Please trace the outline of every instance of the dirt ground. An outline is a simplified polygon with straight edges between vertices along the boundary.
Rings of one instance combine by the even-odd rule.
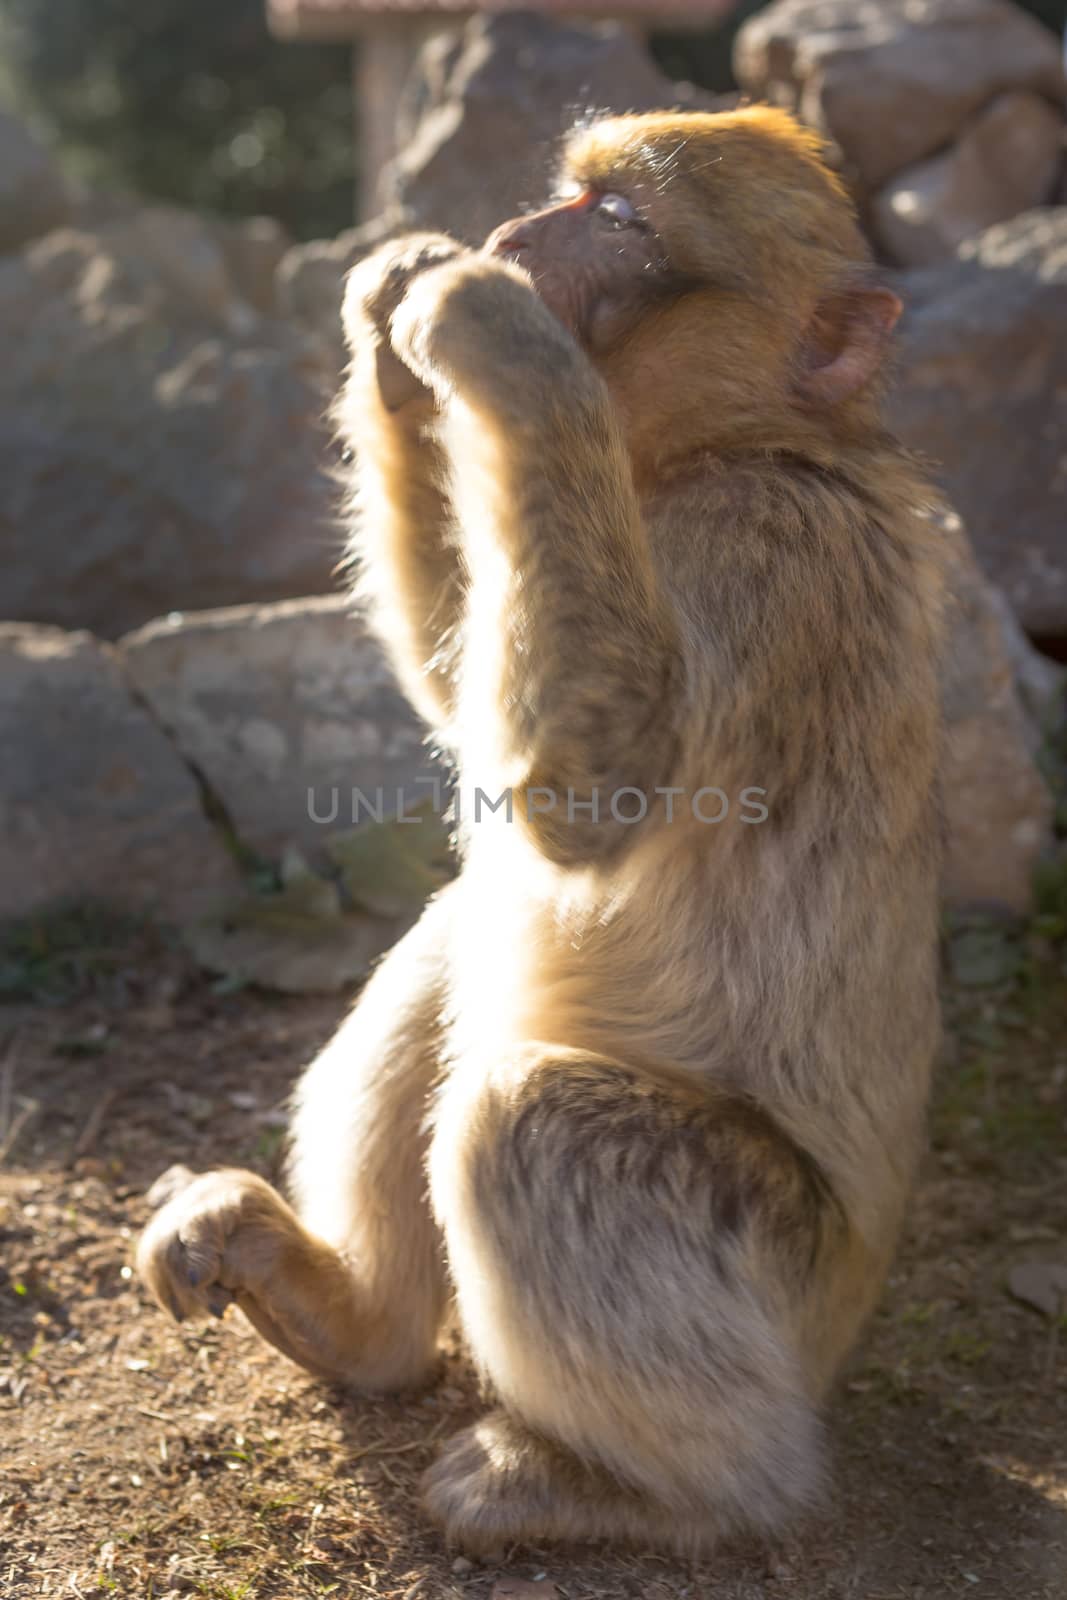
[[[165,947],[113,952],[51,980],[45,961],[0,1014],[0,1596],[203,1596],[218,1600],[319,1596],[480,1600],[502,1578],[542,1580],[544,1600],[565,1598],[871,1600],[967,1595],[995,1600],[1063,1600],[1067,1595],[1067,1320],[1015,1302],[1005,1287],[1010,1269],[1028,1261],[1067,1262],[1067,986],[1060,951],[1022,946],[986,987],[948,987],[949,1030],[921,1191],[885,1302],[831,1409],[835,1489],[819,1519],[776,1549],[738,1544],[703,1565],[597,1550],[514,1550],[497,1566],[473,1566],[446,1549],[416,1508],[416,1481],[442,1438],[475,1413],[478,1399],[460,1353],[450,1352],[439,1386],[419,1395],[373,1402],[323,1388],[263,1345],[235,1311],[212,1326],[173,1326],[148,1304],[128,1265],[147,1186],[169,1163],[242,1163],[274,1176],[280,1155],[286,1091],[346,1008],[342,1000],[285,1000],[209,987]]]

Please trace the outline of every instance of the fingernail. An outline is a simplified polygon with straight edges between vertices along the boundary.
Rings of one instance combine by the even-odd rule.
[[[233,1297],[229,1290],[225,1288],[214,1288],[207,1296],[208,1309],[214,1317],[221,1318]]]

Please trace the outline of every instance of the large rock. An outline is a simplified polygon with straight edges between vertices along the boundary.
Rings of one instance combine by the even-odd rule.
[[[406,230],[402,215],[395,213],[342,232],[334,239],[311,241],[291,246],[279,263],[275,275],[274,294],[279,311],[313,341],[323,364],[339,376],[346,360],[341,314],[344,281],[348,271],[371,250],[391,235]]]
[[[117,634],[165,611],[328,590],[337,555],[334,488],[324,468],[327,445],[322,421],[328,376],[304,339],[236,294],[218,232],[186,213],[155,207],[85,232],[58,232],[0,264],[0,538],[6,553],[2,615]]]
[[[1067,637],[1067,293],[1067,207],[1034,211],[990,230],[961,247],[959,260],[903,275],[898,284],[907,308],[901,326],[898,379],[889,401],[892,424],[905,442],[931,459],[950,498],[965,521],[984,571],[1003,591],[1030,635]]]
[[[327,597],[259,607],[250,606],[156,621],[122,640],[119,649],[135,687],[224,808],[241,844],[267,857],[279,857],[289,845],[317,853],[333,829],[347,829],[370,814],[353,792],[357,788],[384,815],[397,813],[397,788],[403,788],[408,807],[432,797],[431,789],[414,781],[438,772],[424,748],[425,731],[397,688],[380,648],[343,597]]]
[[[275,316],[279,310],[276,291],[276,275],[281,262],[292,247],[292,239],[280,223],[271,218],[263,216],[244,219],[219,219],[215,225],[226,268],[234,291],[245,303],[262,316]]]
[[[29,241],[63,224],[71,214],[71,195],[62,173],[51,157],[16,120],[0,112],[0,254],[17,250]]]
[[[238,878],[224,843],[204,815],[196,779],[143,707],[133,698],[115,653],[86,634],[25,625],[0,624],[0,887],[0,920],[19,919],[61,903],[94,901],[127,907],[182,923],[209,911],[234,888]]]
[[[735,73],[748,93],[786,105],[838,142],[861,190],[874,191],[904,169],[935,154],[956,137],[968,119],[1004,90],[1027,89],[1062,107],[1065,84],[1057,36],[1008,0],[777,0],[743,25],[735,45]]]
[[[1064,121],[1048,102],[1033,93],[1017,91],[999,96],[965,128],[954,147],[902,173],[877,196],[872,207],[872,223],[879,242],[891,259],[904,266],[922,266],[954,256],[960,243],[994,225],[1051,200],[1063,159]]]
[[[1035,760],[1040,740],[1040,723],[1057,689],[1056,672],[1030,649],[1005,611],[1000,597],[981,574],[957,517],[943,523],[948,553],[947,648],[942,670],[942,693],[946,730],[942,772],[946,851],[944,893],[947,905],[960,910],[989,905],[1024,913],[1030,908],[1035,865],[1052,841],[1053,799]]]

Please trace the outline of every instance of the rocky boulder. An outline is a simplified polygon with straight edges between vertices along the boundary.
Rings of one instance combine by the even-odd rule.
[[[214,226],[234,295],[261,316],[271,317],[279,313],[276,288],[277,272],[282,261],[292,246],[292,239],[282,225],[273,219],[265,216],[237,220],[220,218]]]
[[[405,231],[402,217],[395,215],[390,218],[377,218],[359,227],[346,230],[333,239],[317,240],[292,246],[279,263],[275,276],[275,297],[280,314],[288,319],[313,342],[325,367],[339,375],[346,360],[341,318],[344,279],[349,270],[371,250],[395,233]]]
[[[942,669],[942,694],[946,733],[941,775],[945,824],[944,897],[954,910],[993,905],[1023,914],[1031,906],[1035,866],[1052,842],[1053,798],[1036,762],[1042,724],[1060,687],[1060,675],[1030,648],[997,593],[980,572],[958,518],[952,516],[944,521],[949,573],[946,625],[947,648]]]
[[[0,112],[0,254],[16,251],[28,242],[66,222],[71,213],[72,199],[69,187],[57,164],[19,122]]]
[[[205,817],[197,781],[167,738],[133,696],[116,654],[88,635],[26,625],[0,624],[0,839],[0,921],[16,920],[66,902],[97,901],[121,905],[168,921],[185,922],[209,912],[237,885],[237,874],[220,836]]]
[[[255,310],[254,269],[247,267],[247,299],[238,292],[218,231],[190,214],[160,207],[123,215],[93,231],[60,231],[0,263],[0,325],[5,353],[0,372],[0,535],[6,553],[3,612],[11,618],[84,626],[111,637],[165,611],[328,590],[339,547],[323,417],[329,375],[302,335]]]
[[[440,775],[425,748],[425,730],[397,688],[379,646],[342,596],[229,609],[158,620],[123,639],[118,648],[133,685],[223,809],[242,846],[274,860],[292,846],[314,858],[332,831],[348,829],[373,815],[396,815],[401,793],[408,809],[433,796],[432,786],[415,781]]]
[[[967,122],[993,99],[1009,90],[1028,90],[1062,109],[1065,80],[1057,36],[1008,0],[783,0],[777,0],[750,19],[739,32],[735,48],[735,72],[739,83],[751,96],[784,104],[839,144],[859,190],[870,193],[907,168],[936,154],[956,138]]]
[[[892,424],[906,444],[927,456],[967,526],[983,570],[1005,594],[1027,632],[1036,637],[1067,638],[1067,341],[1067,207],[1033,211],[992,229],[961,247],[958,260],[903,275],[897,284],[907,306],[901,325],[897,382],[889,399]]]
[[[900,174],[874,199],[871,221],[880,246],[893,261],[905,266],[920,266],[953,257],[959,244],[993,225],[1052,200],[1064,153],[1064,124],[1060,114],[1039,96],[1023,90],[999,96],[963,130],[957,143],[946,151]]]
[[[417,917],[426,898],[452,874],[448,833],[439,816],[445,802],[444,775],[425,749],[425,731],[397,689],[380,647],[342,596],[251,606],[158,620],[122,640],[117,648],[133,685],[205,786],[213,813],[235,842],[245,863],[260,859],[258,881],[190,931],[189,942],[199,963],[230,978],[288,992],[334,992],[359,980]]]

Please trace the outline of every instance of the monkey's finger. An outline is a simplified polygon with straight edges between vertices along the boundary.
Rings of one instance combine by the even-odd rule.
[[[221,1318],[229,1305],[234,1302],[235,1298],[234,1292],[220,1284],[212,1284],[206,1293],[205,1298],[208,1309],[214,1317]]]
[[[343,313],[346,327],[352,332],[359,321],[371,324],[381,334],[385,334],[390,317],[400,303],[411,281],[423,272],[470,252],[466,247],[443,235],[418,235],[383,247],[356,265],[346,279]]]
[[[180,1324],[185,1320],[185,1313],[179,1300],[170,1284],[165,1279],[159,1281],[158,1285],[153,1288],[153,1294],[164,1310],[168,1312],[175,1321]]]
[[[172,1242],[170,1257],[176,1277],[182,1278],[191,1290],[201,1291],[206,1304],[207,1293],[217,1282],[222,1260],[222,1242],[215,1229],[204,1223],[209,1220],[198,1216],[180,1227]]]
[[[192,1183],[196,1175],[186,1166],[176,1163],[164,1171],[148,1190],[145,1198],[149,1207],[154,1210],[160,1210],[172,1199]]]
[[[383,403],[388,411],[395,412],[412,400],[429,393],[426,388],[410,369],[406,367],[389,347],[382,345],[376,352],[378,384]]]
[[[441,376],[434,370],[430,349],[431,326],[436,303],[434,295],[435,286],[441,275],[450,271],[448,265],[421,276],[414,283],[390,321],[390,336],[393,349],[402,365],[413,373],[427,388],[436,389]]]
[[[142,1236],[137,1249],[137,1267],[140,1276],[162,1308],[179,1321],[187,1317],[220,1313],[226,1306],[220,1302],[217,1311],[210,1298],[216,1288],[223,1247],[222,1233],[216,1218],[190,1214],[183,1210],[188,1201],[180,1195],[155,1216]]]
[[[423,272],[457,259],[461,256],[473,254],[469,249],[445,235],[418,236],[410,242],[410,248],[403,252],[397,259],[390,277],[390,290],[394,298],[394,310],[396,301],[407,289],[412,280]]]
[[[176,1242],[173,1233],[167,1228],[160,1229],[154,1221],[139,1240],[136,1258],[138,1275],[162,1310],[179,1322],[199,1309],[197,1299],[187,1282],[184,1269],[184,1252],[175,1249]]]

